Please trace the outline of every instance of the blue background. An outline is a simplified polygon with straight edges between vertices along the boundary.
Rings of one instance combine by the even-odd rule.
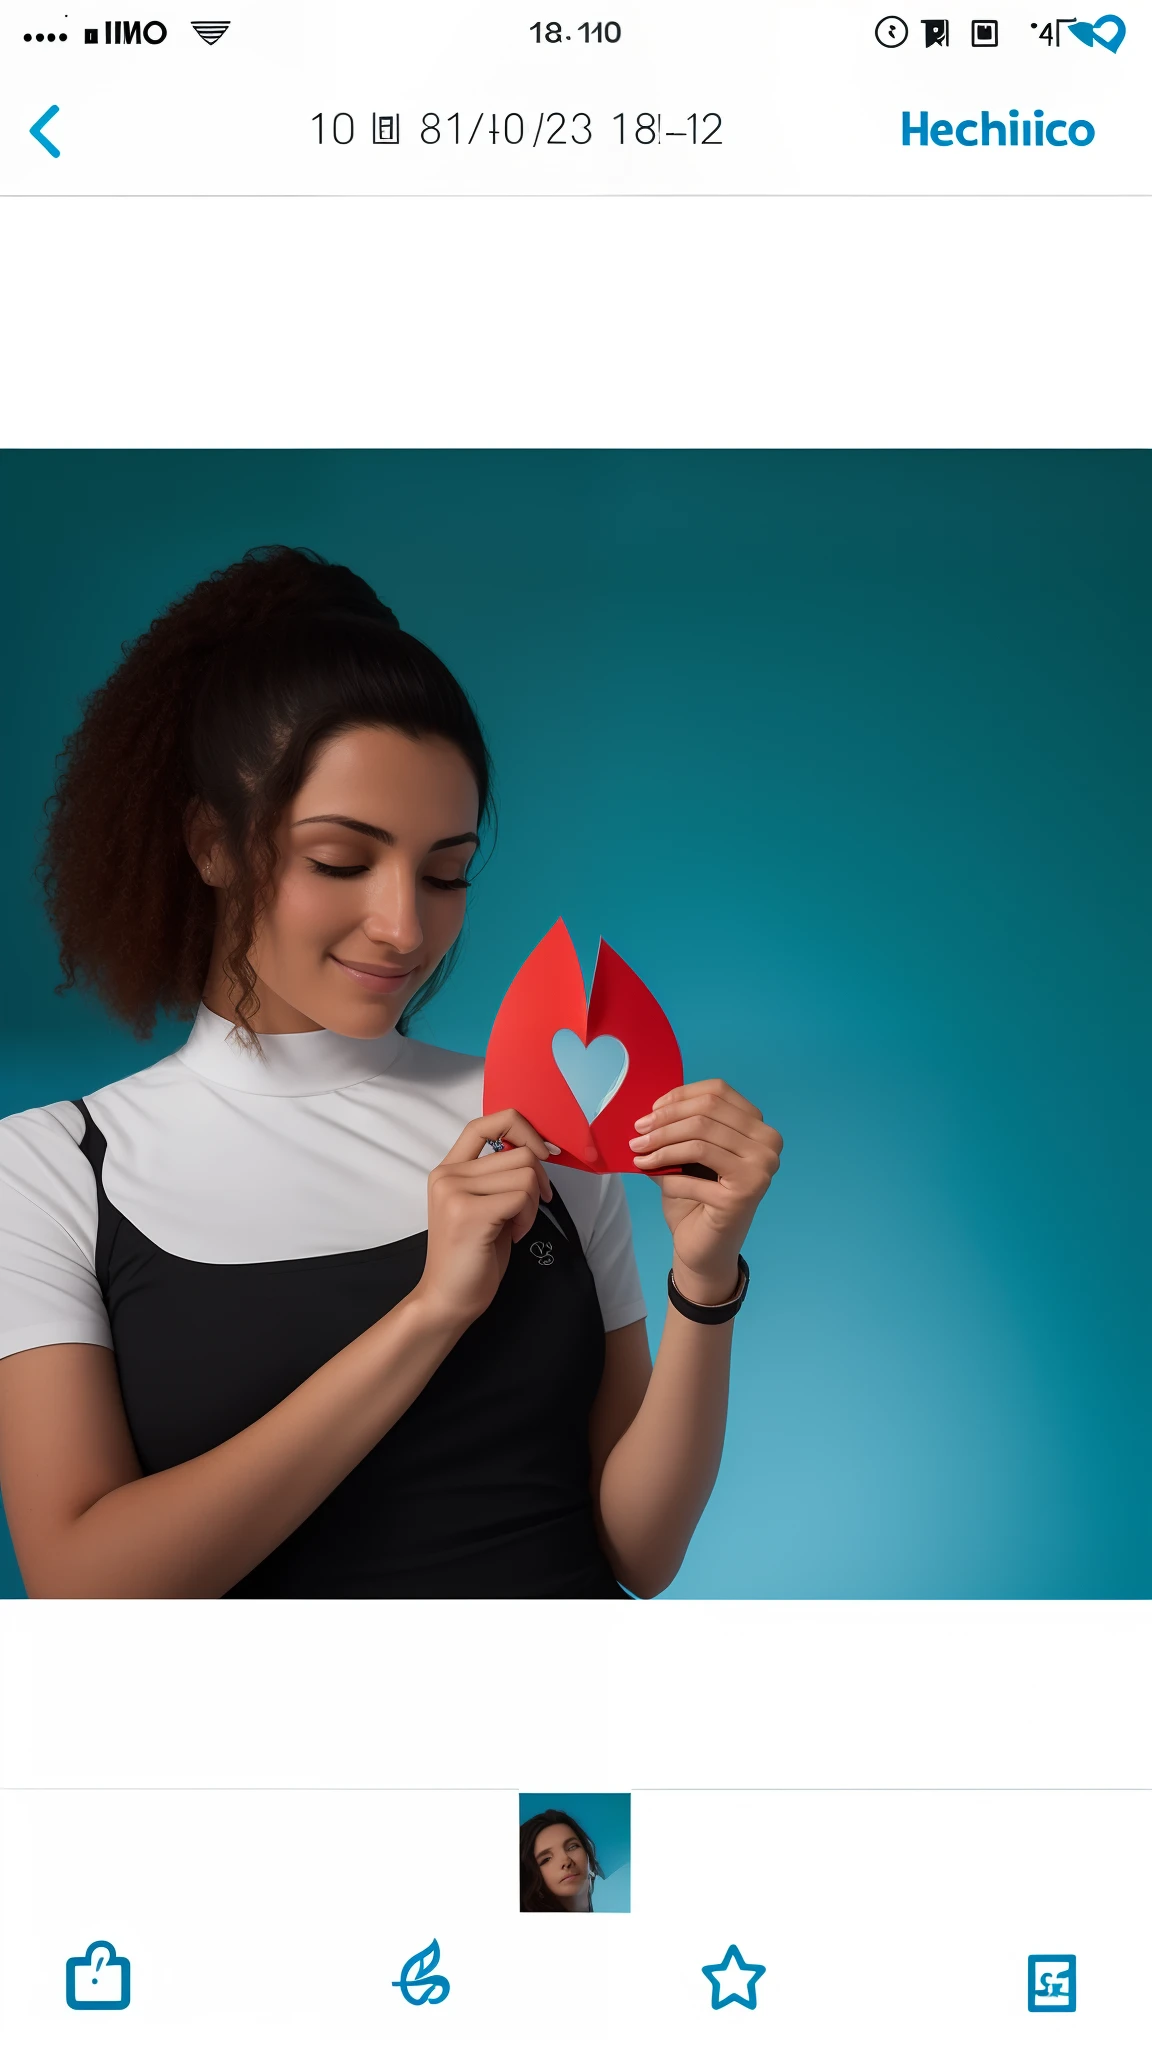
[[[565,1811],[584,1829],[593,1842],[604,1876],[594,1881],[593,1912],[626,1913],[630,1911],[630,1794],[524,1794],[520,1796],[520,1824],[549,1807]]]
[[[672,1593],[681,1596],[1145,1596],[1152,1592],[1148,1343],[1149,456],[1141,453],[192,453],[7,454],[3,836],[5,986],[0,1014],[0,1113],[89,1091],[170,1051],[187,1032],[176,1022],[142,1045],[80,995],[53,996],[58,967],[32,875],[57,749],[127,638],[195,580],[259,541],[303,542],[355,567],[454,668],[480,708],[498,766],[499,843],[470,899],[470,938],[454,979],[417,1025],[419,1035],[478,1052],[510,975],[557,916],[565,917],[589,972],[601,931],[651,985],[678,1029],[688,1078],[723,1075],[786,1134],[784,1164],[750,1236],[751,1291],[736,1326],[731,1424],[720,1480]],[[628,1189],[655,1340],[670,1250],[654,1189]]]

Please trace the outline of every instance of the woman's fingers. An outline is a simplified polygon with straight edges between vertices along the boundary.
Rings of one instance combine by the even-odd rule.
[[[522,1183],[499,1188],[478,1198],[483,1208],[484,1220],[489,1223],[494,1221],[501,1226],[510,1222],[514,1225],[513,1236],[516,1240],[533,1226],[538,1208],[538,1193],[534,1185],[527,1186]]]
[[[692,1139],[703,1139],[728,1152],[733,1160],[743,1157],[748,1149],[749,1135],[711,1116],[694,1114],[656,1125],[628,1141],[640,1162],[663,1146]]]
[[[654,1153],[638,1155],[635,1162],[638,1169],[655,1177],[674,1166],[697,1164],[709,1166],[717,1176],[717,1181],[701,1181],[697,1178],[677,1176],[676,1186],[683,1189],[686,1197],[711,1203],[715,1200],[717,1189],[729,1191],[736,1199],[745,1199],[749,1190],[741,1182],[741,1161],[737,1156],[705,1140],[695,1139],[664,1146]]]
[[[518,1242],[534,1226],[539,1206],[540,1192],[534,1175],[515,1173],[501,1179],[495,1186],[480,1185],[475,1188],[469,1199],[482,1205],[486,1221],[494,1219],[502,1226],[511,1222],[513,1239]]]
[[[759,1109],[720,1079],[685,1084],[658,1098],[649,1113],[636,1120],[638,1130],[645,1133],[661,1132],[687,1115],[698,1114],[710,1116],[716,1121],[750,1137],[766,1139],[778,1157],[783,1145],[781,1134],[765,1122]]]
[[[455,1180],[462,1180],[482,1191],[497,1184],[501,1176],[509,1170],[529,1169],[543,1199],[551,1200],[552,1187],[544,1165],[531,1147],[526,1145],[503,1151],[453,1161],[451,1155],[433,1170],[430,1179],[442,1179],[450,1175]]]
[[[514,1109],[510,1108],[469,1121],[441,1164],[451,1164],[477,1158],[485,1144],[498,1139],[514,1147],[527,1146],[537,1158],[545,1159],[560,1148],[551,1146],[527,1119]]]
[[[529,1153],[527,1164],[511,1165],[499,1154],[481,1161],[461,1163],[445,1173],[438,1168],[430,1178],[430,1200],[441,1214],[451,1217],[457,1226],[464,1229],[481,1213],[485,1224],[522,1220],[523,1228],[513,1231],[516,1238],[533,1225],[541,1199],[551,1199],[551,1188],[539,1162]]]
[[[749,1133],[710,1116],[696,1114],[657,1126],[631,1142],[637,1166],[646,1167],[658,1158],[672,1164],[672,1147],[696,1142],[708,1149],[683,1155],[684,1159],[695,1159],[720,1171],[730,1180],[750,1170],[754,1177],[771,1176],[779,1165],[779,1152],[770,1140],[777,1135],[761,1122]]]
[[[675,1109],[684,1103],[705,1096],[710,1096],[753,1119],[762,1121],[762,1112],[721,1078],[684,1083],[657,1098],[652,1107],[654,1111],[667,1107]]]

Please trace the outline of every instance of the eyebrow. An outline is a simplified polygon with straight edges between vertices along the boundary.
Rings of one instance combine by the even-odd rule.
[[[295,821],[292,828],[313,823],[332,823],[371,837],[386,845],[395,844],[395,836],[386,829],[344,816],[326,814]],[[440,839],[432,844],[428,851],[441,850],[469,842],[478,847],[480,838],[474,831]]]

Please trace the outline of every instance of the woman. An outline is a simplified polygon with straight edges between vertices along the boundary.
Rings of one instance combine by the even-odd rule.
[[[520,1824],[520,1883],[522,1912],[591,1912],[594,1880],[604,1874],[596,1856],[594,1844],[583,1828],[571,1816],[558,1809],[548,1809]]]
[[[408,1038],[408,1020],[444,980],[461,933],[469,866],[489,811],[489,759],[472,708],[456,681],[354,574],[299,549],[260,549],[206,580],[156,621],[92,698],[67,748],[43,865],[68,988],[80,977],[145,1038],[160,1007],[195,1019],[180,1051],[84,1098],[20,1112],[0,1123],[0,1489],[31,1596],[627,1597],[655,1595],[673,1578],[712,1487],[721,1453],[739,1248],[778,1162],[780,1139],[748,1102],[720,1081],[679,1088],[638,1121],[637,1156],[652,1170],[697,1162],[717,1181],[662,1180],[676,1290],[653,1371],[623,1189],[617,1178],[548,1170],[549,1143],[513,1105],[480,1116],[483,1062]]]

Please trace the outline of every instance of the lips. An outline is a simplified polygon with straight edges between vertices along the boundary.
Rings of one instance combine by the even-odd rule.
[[[331,955],[332,959],[347,973],[364,984],[370,985],[374,984],[383,990],[396,988],[412,977],[415,969],[399,970],[385,967],[379,964],[343,960],[339,956]]]

